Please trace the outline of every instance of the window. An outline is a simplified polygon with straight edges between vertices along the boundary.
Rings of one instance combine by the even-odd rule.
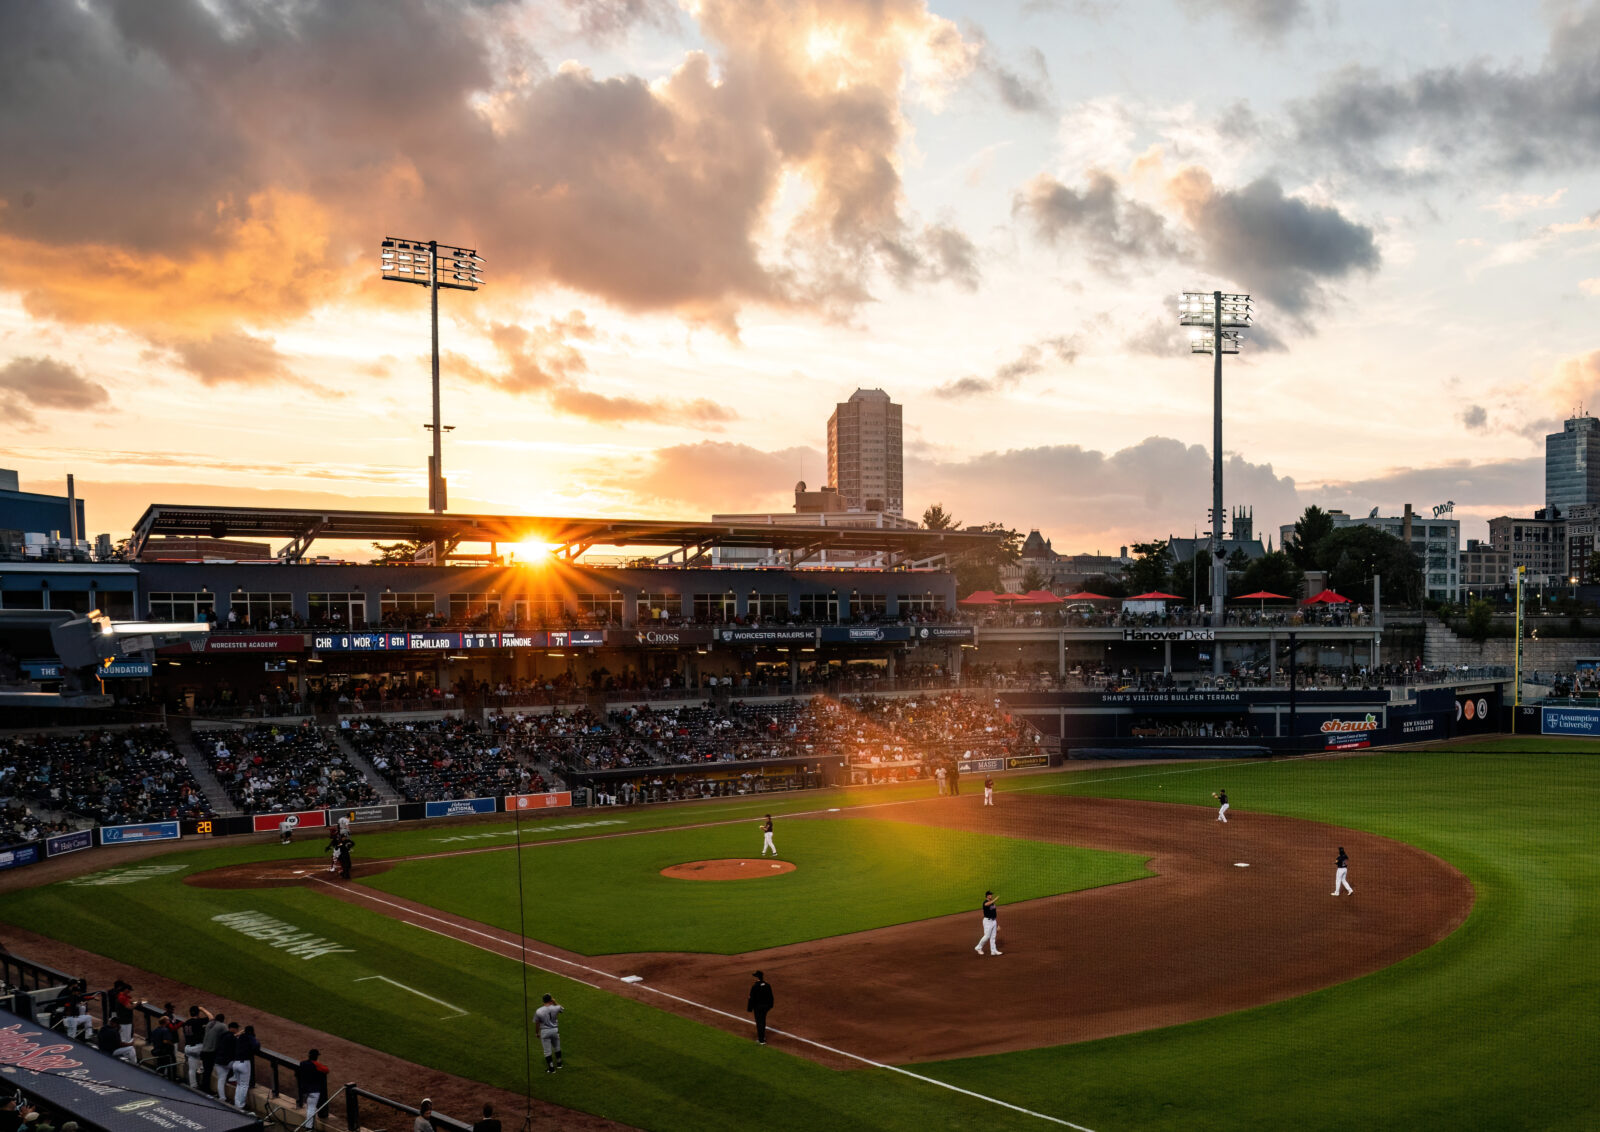
[[[308,595],[308,612],[313,623],[337,625],[353,628],[366,627],[366,596],[361,593],[312,593]]]
[[[732,592],[724,594],[720,593],[698,593],[693,595],[693,613],[696,621],[707,622],[725,622],[733,619],[736,614],[736,600]]]
[[[790,600],[788,594],[761,594],[753,592],[749,595],[748,608],[749,614],[765,620],[787,620],[790,616]]]
[[[682,615],[682,596],[674,593],[640,593],[636,600],[637,622],[644,623],[654,620],[679,619]]]
[[[945,595],[925,593],[923,594],[902,594],[897,596],[898,609],[901,615],[913,614],[926,614],[943,611],[945,607]]]
[[[799,598],[799,614],[802,621],[815,622],[834,622],[837,618],[837,600],[832,594],[801,594]]]
[[[449,597],[449,614],[451,622],[470,621],[499,611],[499,595],[489,593],[451,593]]]
[[[386,592],[380,596],[380,609],[385,622],[397,620],[404,621],[416,617],[424,617],[434,614],[436,610],[435,595],[427,592],[415,592],[393,593]]]
[[[81,614],[89,612],[90,606],[90,593],[86,590],[72,590],[52,589],[49,593],[49,601],[51,610],[66,610]]]
[[[624,601],[622,594],[615,593],[586,593],[576,595],[578,609],[581,616],[598,623],[622,624]]]
[[[153,620],[180,622],[193,622],[208,619],[214,609],[214,595],[208,592],[192,593],[168,592],[151,592],[148,598],[149,617]],[[13,595],[7,594],[8,607]]]
[[[38,589],[5,591],[3,595],[4,607],[8,609],[29,609],[40,610],[44,608],[44,592]]]
[[[547,624],[560,621],[564,613],[563,602],[559,595],[533,594],[517,598],[513,604],[515,622],[520,625],[531,624]]]
[[[851,594],[849,607],[851,617],[859,619],[864,616],[880,616],[885,613],[887,606],[887,595],[881,594]]]
[[[244,624],[248,616],[250,625],[258,627],[274,616],[293,614],[292,595],[286,592],[255,592],[235,591],[228,597],[229,623],[234,623],[234,614],[238,624]]]

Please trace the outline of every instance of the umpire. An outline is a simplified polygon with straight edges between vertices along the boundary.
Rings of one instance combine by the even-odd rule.
[[[758,1044],[765,1044],[766,1018],[775,1003],[772,989],[764,978],[763,972],[758,970],[754,974],[755,982],[750,991],[747,1004],[747,1012],[753,1013]]]

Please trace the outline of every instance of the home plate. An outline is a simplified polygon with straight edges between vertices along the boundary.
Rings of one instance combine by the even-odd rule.
[[[1248,863],[1244,862],[1235,862],[1235,867],[1244,868],[1250,867]]]
[[[643,977],[637,975],[621,976],[621,981],[625,983],[639,983],[643,981]]]

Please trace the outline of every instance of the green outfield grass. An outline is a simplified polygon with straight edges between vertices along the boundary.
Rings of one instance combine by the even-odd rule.
[[[755,821],[618,838],[598,838],[522,850],[528,935],[588,955],[649,951],[688,951],[733,954],[968,911],[994,877],[1005,877],[1008,903],[1150,876],[1141,857],[883,820],[849,818],[782,822],[775,838],[783,859],[797,863],[796,871],[760,879],[715,883],[663,877],[661,869],[690,861],[754,856],[762,841]],[[367,881],[372,887],[516,932],[522,912],[515,898],[519,862],[511,852],[408,861]]]

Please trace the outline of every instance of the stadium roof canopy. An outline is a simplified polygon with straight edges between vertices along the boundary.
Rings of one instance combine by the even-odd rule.
[[[783,552],[786,565],[798,566],[821,551],[848,551],[874,556],[886,567],[934,566],[995,546],[1001,536],[976,532],[862,527],[796,526],[679,521],[278,508],[240,508],[151,504],[135,525],[128,556],[137,559],[150,537],[279,538],[289,540],[276,556],[283,561],[300,561],[316,540],[405,541],[442,544],[441,559],[462,543],[511,544],[536,542],[551,546],[555,555],[571,561],[595,546],[667,548],[667,553],[654,556],[661,564],[687,565],[702,561],[712,548],[743,548]]]

